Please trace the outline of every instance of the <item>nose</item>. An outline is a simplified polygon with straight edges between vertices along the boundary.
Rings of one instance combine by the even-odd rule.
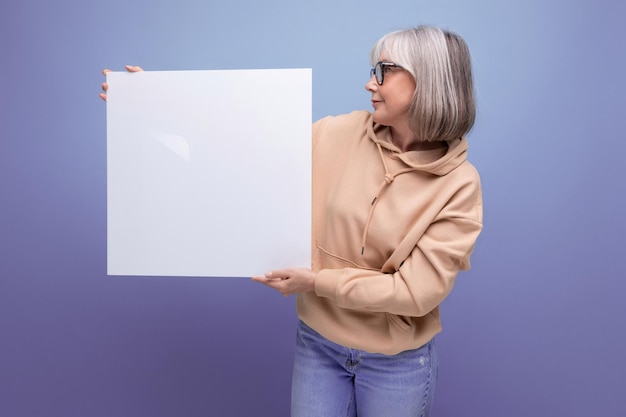
[[[372,75],[369,80],[365,85],[365,87],[366,91],[373,92],[377,91],[378,85],[374,75]]]

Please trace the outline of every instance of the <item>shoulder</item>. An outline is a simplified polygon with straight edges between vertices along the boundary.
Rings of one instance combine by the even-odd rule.
[[[470,161],[466,159],[456,169],[452,171],[453,174],[461,178],[465,178],[466,182],[478,185],[480,184],[480,175],[477,169]]]
[[[481,179],[478,170],[468,161],[466,160],[447,175],[445,179],[449,193],[448,208],[458,216],[470,219],[478,223],[482,224],[483,215],[482,211],[483,203]],[[459,213],[466,213],[462,215]]]
[[[333,116],[327,116],[316,121],[313,125],[314,130],[322,131],[328,129],[336,129],[340,130],[345,129],[352,129],[360,127],[365,127],[372,123],[372,116],[369,111],[361,110],[345,114]]]
[[[313,124],[312,136],[314,149],[323,143],[335,147],[340,143],[348,144],[356,138],[363,137],[367,137],[367,133],[368,127],[373,123],[371,114],[367,111],[355,111],[348,114],[324,117]]]
[[[482,193],[481,188],[481,181],[479,172],[473,164],[466,159],[448,173],[440,178],[443,183],[447,184],[452,195],[462,196],[463,195],[467,196],[470,195],[477,197]]]

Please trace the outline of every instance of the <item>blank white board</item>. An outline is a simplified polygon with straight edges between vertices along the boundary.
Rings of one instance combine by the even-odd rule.
[[[109,85],[107,103],[107,217],[108,275],[236,277],[259,275],[269,270],[289,266],[310,266],[311,236],[311,69],[268,69],[250,70],[112,72],[105,77]]]

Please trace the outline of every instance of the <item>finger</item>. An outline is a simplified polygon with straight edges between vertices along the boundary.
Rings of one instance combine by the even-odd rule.
[[[251,279],[256,282],[263,283],[267,280],[265,277],[259,276],[255,276],[251,277]]]
[[[266,285],[271,285],[283,281],[283,279],[279,278],[268,278],[264,276],[256,276],[252,277],[252,280]]]
[[[102,90],[106,92],[107,90],[108,92],[108,83],[104,82],[106,83],[102,83],[101,88],[102,86]]]
[[[267,278],[271,278],[277,280],[285,280],[291,277],[291,271],[287,269],[282,269],[280,270],[274,270],[266,273],[265,276]]]
[[[282,291],[279,285],[283,282],[279,280],[268,279],[264,277],[252,277],[252,280],[259,283],[264,285],[270,288],[278,291],[282,293]]]
[[[264,276],[254,276],[256,277],[252,277],[252,280],[260,283],[275,289],[282,292],[282,291],[287,284],[287,280],[286,280],[282,278],[268,278]]]
[[[102,72],[102,73],[105,77],[109,71],[110,72],[112,71],[109,69],[103,69]]]
[[[102,100],[107,101],[107,95],[103,93],[100,93],[99,96]]]
[[[126,70],[130,72],[139,72],[143,71],[143,68],[139,66],[125,65]]]

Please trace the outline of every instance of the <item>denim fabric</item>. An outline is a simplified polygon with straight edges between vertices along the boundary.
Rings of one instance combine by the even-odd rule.
[[[433,340],[418,349],[402,352],[396,355],[375,354],[348,348],[329,341],[301,321],[298,328],[292,387],[292,417],[425,417],[429,415],[434,393],[438,363]]]

